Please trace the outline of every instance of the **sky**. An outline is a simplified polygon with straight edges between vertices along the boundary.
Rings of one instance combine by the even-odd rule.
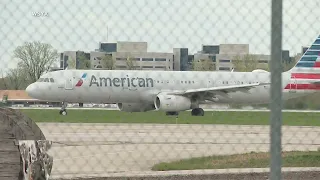
[[[82,0],[0,0],[0,69],[15,68],[18,60],[12,57],[14,49],[25,42],[38,41],[49,43],[60,52],[68,50],[74,50],[93,51],[98,48],[100,42],[135,41],[143,41],[148,42],[148,52],[172,52],[172,48],[189,48],[189,55],[201,50],[202,44],[211,45],[228,43],[239,44],[249,44],[249,53],[270,54],[271,26],[271,0],[192,0]],[[300,52],[302,46],[309,46],[320,33],[320,11],[316,9],[320,6],[320,1],[294,0],[283,0],[283,49],[290,50],[290,55]],[[43,16],[39,17],[33,15],[37,12],[43,12]]]

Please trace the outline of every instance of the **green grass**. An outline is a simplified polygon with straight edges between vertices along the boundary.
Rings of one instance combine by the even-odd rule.
[[[253,153],[231,155],[221,156],[214,156],[195,158],[188,159],[182,160],[166,163],[160,163],[153,166],[151,170],[158,171],[181,170],[209,169],[214,169],[237,168],[268,168],[270,165],[270,158],[269,153],[257,153],[251,152]],[[320,167],[320,152],[316,151],[304,152],[293,151],[291,152],[284,152],[282,155],[282,167]]]
[[[23,113],[37,122],[59,122],[82,123],[161,123],[176,124],[176,116],[166,116],[164,112],[159,111],[141,112],[137,112],[131,113],[127,112],[103,110],[68,110],[68,116],[63,116],[59,115],[59,110],[55,109],[45,109],[41,110],[31,109],[21,109]],[[189,111],[179,113],[178,124],[221,124],[244,125],[269,125],[270,112],[206,112],[204,117],[191,116]],[[320,113],[290,112],[283,112],[283,125],[300,126],[320,126]]]

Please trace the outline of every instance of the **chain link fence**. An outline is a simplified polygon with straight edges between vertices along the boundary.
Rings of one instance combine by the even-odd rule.
[[[133,1],[129,0],[109,1],[11,1],[5,0],[0,3],[1,10],[0,15],[0,51],[2,75],[0,84],[1,94],[5,99],[2,106],[43,107],[39,109],[20,109],[23,113],[35,121],[52,145],[48,152],[53,158],[51,178],[66,178],[90,176],[128,176],[190,174],[226,174],[224,179],[232,179],[231,174],[256,172],[254,168],[262,168],[258,172],[271,170],[270,179],[281,179],[281,168],[293,167],[307,178],[302,172],[319,166],[318,137],[318,120],[320,116],[316,111],[319,107],[318,94],[320,77],[318,59],[320,48],[318,13],[319,2],[315,1],[211,1],[207,0],[191,1]]]

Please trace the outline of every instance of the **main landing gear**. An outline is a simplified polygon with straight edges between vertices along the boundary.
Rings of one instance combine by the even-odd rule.
[[[166,112],[166,115],[169,116],[178,116],[179,114],[179,112],[171,111],[173,112]]]
[[[204,116],[204,110],[201,108],[194,108],[193,110],[192,108],[191,115],[194,116]],[[166,112],[166,115],[169,116],[178,116],[179,112]]]
[[[204,110],[201,108],[194,108],[193,110],[192,108],[191,115],[194,116],[204,116]]]
[[[66,106],[67,108],[67,103],[66,102],[62,102],[62,106],[60,111],[59,112],[60,115],[67,115]]]

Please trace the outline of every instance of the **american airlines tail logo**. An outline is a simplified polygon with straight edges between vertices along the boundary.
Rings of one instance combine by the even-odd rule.
[[[85,79],[87,75],[87,73],[84,73],[81,78],[77,83],[75,86],[78,87],[82,86],[83,82]]]

